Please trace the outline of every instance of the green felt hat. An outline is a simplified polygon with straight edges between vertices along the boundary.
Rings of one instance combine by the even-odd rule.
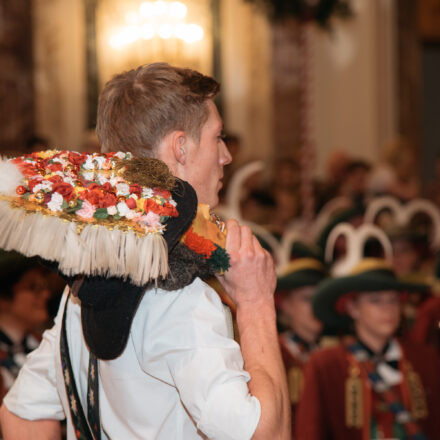
[[[348,294],[356,294],[364,292],[397,291],[402,293],[407,292],[427,291],[430,287],[425,284],[420,284],[401,281],[395,275],[388,263],[384,259],[366,258],[358,263],[352,270],[350,275],[326,280],[319,284],[317,291],[313,299],[313,310],[316,317],[326,325],[332,327],[347,328],[351,320],[345,310],[345,300],[349,298]]]
[[[285,290],[284,291],[297,289],[308,286],[315,286],[325,279],[327,275],[326,269],[322,262],[317,259],[308,257],[298,258],[290,262],[285,268],[282,276],[279,277],[277,283],[277,291]]]

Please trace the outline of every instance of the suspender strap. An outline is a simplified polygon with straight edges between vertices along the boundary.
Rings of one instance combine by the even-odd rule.
[[[63,315],[60,342],[60,354],[65,386],[68,399],[71,417],[75,432],[76,438],[80,440],[101,440],[99,409],[99,381],[96,357],[90,353],[89,364],[87,397],[88,409],[88,420],[85,416],[83,408],[80,401],[71,363],[66,331],[66,314],[70,296],[70,293],[66,301]]]
[[[101,440],[100,418],[99,409],[99,388],[98,365],[96,356],[90,351],[89,360],[89,365],[87,397],[88,419],[89,425],[93,431],[93,435],[95,440]]]

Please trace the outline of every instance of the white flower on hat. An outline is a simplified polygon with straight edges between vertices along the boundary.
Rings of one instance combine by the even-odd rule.
[[[117,195],[128,196],[129,194],[129,185],[125,183],[120,183],[116,185],[117,193]]]
[[[100,185],[102,185],[106,183],[107,181],[108,183],[108,179],[104,176],[100,174],[97,178],[98,181]]]
[[[87,170],[93,170],[95,169],[95,165],[92,156],[88,156],[86,160],[82,165],[83,168]]]
[[[143,188],[142,191],[142,198],[148,199],[149,198],[153,197],[153,190],[150,188]]]
[[[91,203],[86,200],[84,200],[82,206],[80,210],[76,211],[76,215],[85,219],[92,218],[95,212],[95,208],[94,207]]]
[[[60,194],[56,192],[52,194],[50,202],[47,205],[47,206],[52,212],[62,211],[61,206],[63,202],[63,196]]]
[[[42,182],[34,186],[32,192],[35,193],[41,190],[44,190],[51,191],[53,183],[49,181],[42,181]]]
[[[127,153],[123,152],[118,152],[115,154],[115,158],[116,157],[120,159],[125,159]]]
[[[116,215],[118,211],[116,206],[114,205],[107,207],[107,211],[109,215]]]
[[[133,220],[139,218],[141,215],[141,213],[139,213],[134,210],[131,210],[131,208],[127,214],[126,213],[126,218],[130,220]]]
[[[127,215],[129,211],[131,211],[129,207],[127,206],[125,202],[119,202],[117,205],[117,209],[120,215],[121,216],[125,216]]]
[[[93,159],[97,166],[95,167],[98,169],[102,169],[104,164],[106,160],[106,158],[102,156],[95,156]]]
[[[89,171],[87,172],[83,172],[82,175],[85,180],[89,180],[90,181],[94,179],[94,172]]]

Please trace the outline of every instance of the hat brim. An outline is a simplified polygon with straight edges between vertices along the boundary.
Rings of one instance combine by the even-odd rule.
[[[313,310],[316,317],[327,326],[337,328],[345,329],[349,326],[351,319],[348,315],[339,313],[336,309],[336,304],[339,299],[346,294],[367,292],[390,291],[396,291],[401,293],[408,292],[425,292],[429,289],[428,285],[422,284],[403,282],[381,271],[375,271],[362,274],[325,280],[318,286],[317,291],[313,299]]]
[[[288,274],[279,278],[277,282],[277,290],[284,290],[282,291],[297,289],[309,286],[315,286],[324,280],[327,276],[321,271],[308,269],[294,272]]]
[[[106,360],[114,359],[121,355],[127,343],[132,322],[139,304],[145,291],[145,287],[137,286],[122,278],[87,277],[83,282],[79,290],[78,295],[81,301],[81,318],[84,337],[89,348],[98,358]],[[174,248],[183,234],[190,226],[195,216],[197,209],[197,196],[191,185],[184,181],[178,180],[176,185],[172,192],[173,198],[177,204],[179,216],[168,221],[164,237],[167,243],[169,252]]]

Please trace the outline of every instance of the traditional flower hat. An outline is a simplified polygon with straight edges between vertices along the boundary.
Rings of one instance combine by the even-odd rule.
[[[347,276],[342,276],[334,278],[328,279],[319,284],[313,300],[313,308],[315,316],[329,327],[338,328],[347,328],[351,320],[347,314],[345,306],[348,299],[354,295],[363,292],[394,291],[402,292],[409,292],[426,291],[429,287],[424,284],[419,284],[400,281],[395,275],[391,267],[387,261],[383,259],[369,258],[364,258],[355,265]]]
[[[195,191],[189,184],[173,176],[164,163],[157,159],[135,158],[129,153],[98,153],[90,154],[67,151],[49,150],[0,161],[0,248],[17,251],[29,257],[39,256],[65,276],[71,284],[81,276],[82,283],[77,291],[81,300],[83,329],[88,345],[99,358],[110,359],[119,355],[125,346],[136,308],[147,286],[152,285],[171,290],[187,285],[196,277],[228,270],[229,258],[224,248],[226,239],[223,223],[211,216],[207,205],[198,205]]]
[[[317,291],[313,299],[313,308],[315,316],[329,328],[347,330],[351,321],[345,309],[346,303],[353,295],[363,292],[373,292],[394,290],[400,292],[425,292],[429,287],[424,284],[412,283],[397,279],[391,267],[392,249],[389,239],[381,229],[372,224],[363,224],[357,228],[348,223],[341,223],[332,230],[328,238],[325,249],[326,262],[331,262],[333,251],[336,241],[340,235],[345,236],[347,243],[346,255],[339,261],[335,262],[331,268],[331,272],[334,278],[328,278],[318,285]],[[380,258],[365,257],[365,245],[370,239],[375,239],[382,246],[384,257]]]

